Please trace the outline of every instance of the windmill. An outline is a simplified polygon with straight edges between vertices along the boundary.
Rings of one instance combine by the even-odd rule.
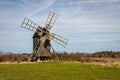
[[[54,50],[51,44],[51,40],[55,41],[55,42],[65,48],[67,44],[68,41],[69,40],[59,35],[52,33],[51,34],[49,30],[51,30],[51,29],[55,23],[58,17],[58,14],[55,13],[50,11],[47,19],[45,27],[42,27],[32,21],[27,18],[26,17],[22,23],[21,27],[32,31],[34,32],[33,39],[33,50],[31,56],[31,61],[44,60],[46,60],[50,58],[50,53],[52,49],[53,51],[54,53]]]

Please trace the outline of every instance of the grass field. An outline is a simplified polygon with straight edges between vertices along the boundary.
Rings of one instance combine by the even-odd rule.
[[[87,64],[78,63],[68,62],[41,62],[39,63],[28,63],[20,64],[22,63],[18,64],[20,63],[12,64],[0,64],[0,80],[120,80],[120,68],[108,67],[99,66],[95,66]]]

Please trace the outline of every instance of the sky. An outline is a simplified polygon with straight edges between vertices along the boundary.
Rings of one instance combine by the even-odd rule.
[[[85,52],[92,53],[102,51],[120,51],[120,0],[0,0],[0,51],[6,52],[25,53],[31,53],[32,51],[32,37],[34,32],[25,29],[20,27],[22,22],[24,19],[26,17],[36,23],[43,27],[44,27],[46,22],[49,11],[52,11],[58,14],[59,14],[59,16],[55,24],[50,31],[50,32],[58,34],[68,39],[68,45],[64,48],[52,41],[52,45],[56,52]]]

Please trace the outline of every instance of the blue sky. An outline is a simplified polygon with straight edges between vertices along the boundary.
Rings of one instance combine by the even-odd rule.
[[[33,32],[24,29],[20,27],[21,24],[24,18],[27,17],[41,26],[45,26],[46,21],[49,11],[53,11],[60,15],[59,16],[55,24],[50,32],[56,33],[69,39],[67,47],[65,48],[62,47],[53,42],[52,43],[55,50],[55,51],[62,52],[66,51],[67,52],[88,52],[90,53],[100,51],[107,51],[105,50],[112,51],[120,51],[120,0],[0,0],[0,51],[9,52],[14,52],[18,53],[25,52],[32,52],[32,38]]]

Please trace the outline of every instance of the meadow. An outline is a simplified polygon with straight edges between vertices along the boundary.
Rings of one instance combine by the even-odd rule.
[[[120,68],[110,67],[95,65],[85,64],[81,63],[69,62],[41,62],[37,63],[18,63],[10,64],[12,63],[4,64],[0,64],[0,80],[120,80]]]

